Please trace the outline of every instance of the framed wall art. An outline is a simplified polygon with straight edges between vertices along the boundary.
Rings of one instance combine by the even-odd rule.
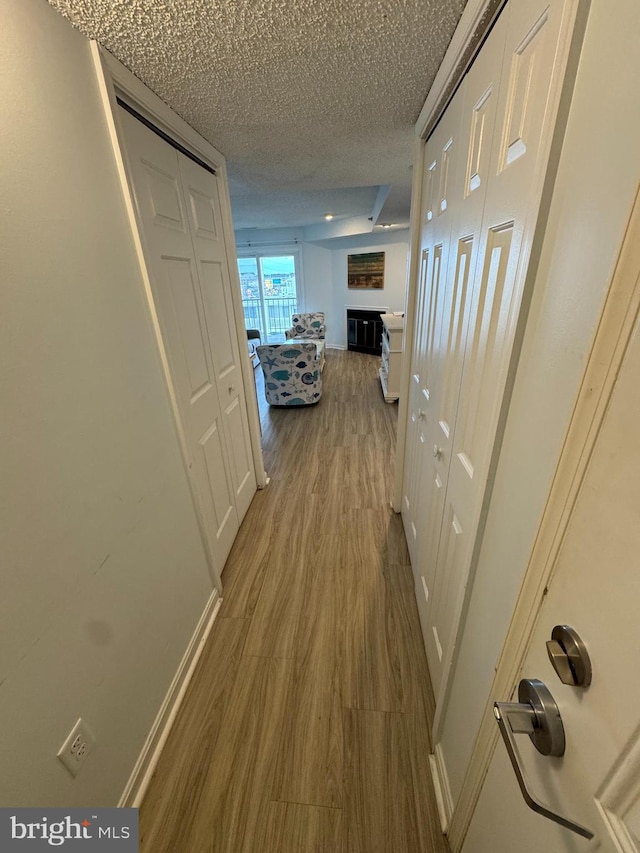
[[[354,254],[348,256],[348,267],[347,271],[348,285],[348,289],[383,289],[384,285],[384,252],[374,252],[370,253]]]

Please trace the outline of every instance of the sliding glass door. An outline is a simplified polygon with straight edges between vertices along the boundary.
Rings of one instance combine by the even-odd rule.
[[[297,312],[298,296],[297,256],[293,254],[275,254],[255,253],[249,256],[239,257],[238,263],[245,323],[246,328],[259,330],[262,343],[279,343],[285,340],[284,330],[291,326],[291,315]]]

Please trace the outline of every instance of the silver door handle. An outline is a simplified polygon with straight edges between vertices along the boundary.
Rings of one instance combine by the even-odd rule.
[[[522,679],[519,684],[518,695],[520,702],[516,703],[494,702],[494,713],[521,791],[526,804],[534,811],[587,839],[594,838],[593,833],[587,828],[556,813],[543,804],[531,793],[515,742],[514,733],[527,733],[537,750],[543,755],[562,756],[565,750],[565,735],[559,708],[545,684],[537,679]]]

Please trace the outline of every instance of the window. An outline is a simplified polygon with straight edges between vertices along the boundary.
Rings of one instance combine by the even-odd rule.
[[[246,329],[259,329],[261,341],[265,343],[276,343],[285,341],[284,331],[291,327],[291,315],[298,311],[298,294],[297,257],[293,254],[283,254],[277,255],[257,253],[250,256],[240,257],[238,263],[245,323]]]

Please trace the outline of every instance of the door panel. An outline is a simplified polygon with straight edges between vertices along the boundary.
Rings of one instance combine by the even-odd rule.
[[[198,442],[201,456],[201,463],[195,466],[201,500],[207,509],[207,515],[214,519],[214,527],[219,553],[228,553],[235,537],[234,520],[235,509],[231,490],[228,485],[228,477],[225,464],[226,450],[220,427],[220,419],[217,418]]]
[[[237,347],[233,347],[236,339],[233,329],[226,324],[229,317],[233,318],[233,311],[228,304],[229,297],[227,295],[220,261],[200,261],[200,278],[203,283],[203,292],[207,325],[210,331],[211,347],[216,379],[217,383],[234,382],[238,375],[239,369],[237,354]]]
[[[443,345],[446,356],[444,362],[440,406],[437,416],[437,430],[436,439],[440,446],[451,436],[456,419],[459,387],[458,380],[464,358],[466,323],[468,309],[471,260],[473,255],[473,236],[458,241],[456,261],[451,293],[451,302],[448,314],[448,321],[443,330]]]
[[[255,489],[254,482],[255,478],[250,445],[248,437],[248,427],[246,411],[239,396],[234,396],[224,411],[224,419],[230,432],[231,451],[230,459],[235,504],[240,517],[244,516],[252,499]]]
[[[512,227],[511,223],[503,228],[490,229],[484,267],[475,295],[472,309],[473,321],[468,333],[467,352],[456,427],[456,454],[451,462],[456,466],[458,460],[468,476],[472,478],[479,459],[486,453],[488,427],[495,416],[496,401],[496,373],[504,356],[504,349],[508,344],[508,320],[511,315],[515,293],[506,280],[506,275],[510,253]]]
[[[162,257],[162,263],[165,269],[165,277],[174,314],[177,333],[180,337],[188,379],[189,402],[192,406],[213,387],[206,351],[206,331],[200,324],[201,311],[198,305],[198,283],[194,278],[191,258],[170,258]]]
[[[552,58],[549,52],[548,38],[554,39],[549,22],[550,9],[544,8],[540,16],[512,52],[508,93],[498,171],[501,172],[518,159],[526,154],[532,143],[535,149],[540,127],[535,123],[541,119],[541,100],[535,96],[541,81],[546,75],[544,64]]]
[[[149,196],[150,206],[150,213],[154,225],[174,229],[183,234],[187,233],[183,214],[178,183],[175,174],[164,171],[155,164],[150,162],[143,157],[141,158],[142,174],[144,178],[144,184]]]

